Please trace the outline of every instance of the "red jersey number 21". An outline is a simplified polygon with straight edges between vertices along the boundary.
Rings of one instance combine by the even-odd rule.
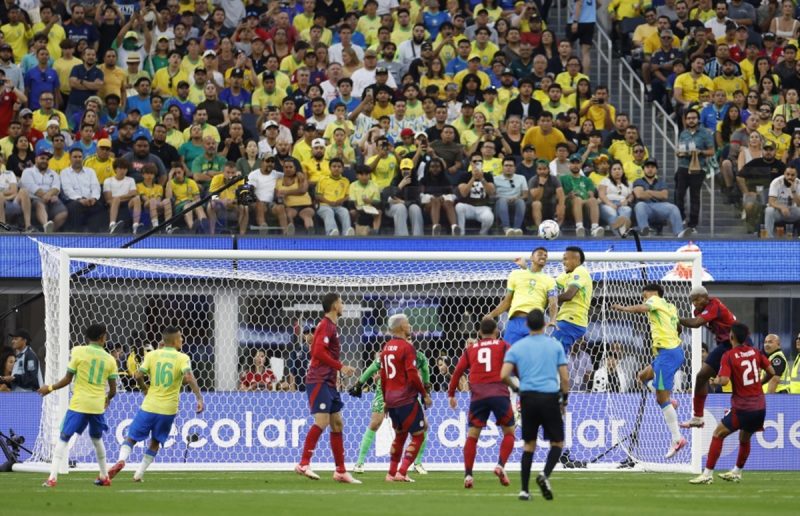
[[[395,354],[388,354],[383,356],[383,360],[384,364],[383,365],[388,379],[392,379],[396,377],[397,371],[394,363],[395,359]]]
[[[491,348],[480,348],[477,353],[477,361],[481,364],[483,364],[485,368],[485,372],[491,372],[492,368],[491,353]]]
[[[741,366],[743,369],[742,380],[743,378],[743,385],[746,386],[754,384],[758,379],[758,365],[756,359],[750,360],[745,360],[741,362]]]

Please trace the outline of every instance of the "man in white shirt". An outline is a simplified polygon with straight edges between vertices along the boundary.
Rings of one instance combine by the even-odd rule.
[[[798,172],[796,168],[790,165],[785,168],[783,176],[777,178],[772,181],[769,188],[769,193],[768,206],[765,210],[765,223],[768,234],[770,238],[774,237],[774,227],[777,222],[796,224],[800,223],[800,179],[798,179]],[[797,229],[794,230],[796,235]]]
[[[422,45],[425,41],[425,28],[423,24],[417,22],[412,29],[412,38],[401,43],[398,48],[398,57],[403,66],[403,73],[405,73],[413,60],[421,57]]]
[[[141,226],[140,222],[141,212],[141,199],[138,193],[135,181],[131,177],[127,177],[128,163],[124,160],[115,160],[114,176],[106,179],[103,184],[103,193],[104,199],[109,208],[109,233],[115,233],[121,228],[125,221],[116,221],[121,206],[127,206],[133,217],[132,232],[135,236]],[[151,164],[146,166],[155,167]]]
[[[728,8],[727,3],[723,0],[716,0],[715,7],[716,17],[710,19],[705,22],[705,27],[711,30],[715,40],[725,37],[726,32],[726,22],[731,21],[728,17]]]
[[[253,170],[248,176],[248,184],[252,185],[255,189],[255,195],[258,201],[255,205],[255,211],[256,225],[263,228],[267,226],[266,221],[267,209],[278,219],[279,223],[285,234],[294,234],[294,228],[293,223],[290,228],[287,220],[285,208],[283,204],[275,202],[275,192],[277,181],[283,178],[283,173],[274,170],[275,159],[274,156],[268,155],[263,158],[260,169]]]
[[[327,68],[327,74],[328,79],[319,84],[323,91],[323,97],[327,104],[339,96],[338,85],[338,81],[343,77],[342,72],[342,65],[338,62],[331,61]]]
[[[68,213],[66,208],[59,198],[61,190],[61,181],[59,175],[49,168],[48,162],[52,155],[52,151],[46,147],[42,147],[36,150],[35,166],[24,170],[20,182],[20,187],[28,191],[32,196],[33,202],[32,206],[38,221],[45,233],[51,233],[58,230],[66,221]]]
[[[376,82],[376,73],[377,55],[374,50],[369,49],[365,51],[363,67],[355,71],[351,77],[353,84],[352,96],[361,98],[365,89]],[[384,73],[386,73],[386,84],[393,89],[397,87],[393,77],[384,69]]]
[[[347,25],[342,25],[339,30],[340,38],[340,43],[335,44],[330,47],[328,52],[329,58],[329,62],[343,63],[342,50],[346,48],[351,48],[356,54],[359,60],[363,62],[364,54],[364,50],[359,46],[352,43],[352,37],[353,29]]]
[[[83,167],[83,150],[77,147],[70,149],[70,166],[61,171],[60,177],[62,189],[68,212],[69,230],[76,232],[87,231],[100,232],[105,220],[106,210],[100,201],[101,188],[94,170]]]
[[[18,187],[17,179],[14,173],[10,170],[0,171],[0,223],[7,223],[22,215],[26,232],[31,232],[33,229],[31,225],[31,203],[30,196],[27,190]]]

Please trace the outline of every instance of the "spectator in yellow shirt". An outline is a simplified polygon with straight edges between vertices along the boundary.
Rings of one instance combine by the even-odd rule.
[[[200,191],[196,182],[192,179],[186,177],[186,169],[182,166],[177,166],[170,169],[165,196],[167,199],[174,202],[174,212],[181,213],[186,207],[200,198]],[[197,224],[204,233],[207,228],[207,221],[205,212],[200,205],[194,209],[183,213],[183,217],[187,227],[191,231],[195,230],[195,215],[197,218]]]
[[[354,233],[351,223],[349,211],[345,204],[347,202],[350,182],[342,176],[343,170],[343,163],[337,157],[330,161],[331,175],[320,180],[316,188],[316,197],[319,204],[317,214],[323,220],[326,236],[337,236],[341,234],[351,237]],[[342,229],[337,227],[337,218]]]
[[[594,123],[595,129],[600,130],[610,130],[613,126],[613,121],[616,116],[616,109],[609,102],[608,88],[605,86],[598,86],[594,94],[590,100],[584,101],[580,108],[579,116],[581,117],[581,122],[588,119]]]
[[[13,53],[15,62],[19,64],[28,51],[29,43],[34,34],[32,29],[27,23],[18,5],[13,5],[8,8],[7,14],[9,22],[0,27],[0,31],[3,33],[5,42],[11,46]]]

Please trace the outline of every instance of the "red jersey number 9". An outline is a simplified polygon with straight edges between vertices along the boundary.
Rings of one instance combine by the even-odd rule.
[[[396,377],[397,373],[396,368],[394,364],[395,358],[395,354],[388,354],[383,356],[383,361],[384,365],[383,366],[386,373],[388,379],[392,379]]]
[[[480,348],[477,353],[477,359],[479,363],[484,365],[486,373],[491,372],[492,368],[491,353],[491,348]]]

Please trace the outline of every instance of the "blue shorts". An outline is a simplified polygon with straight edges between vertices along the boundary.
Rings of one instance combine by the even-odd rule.
[[[159,414],[149,412],[139,409],[132,422],[128,430],[127,438],[136,442],[140,442],[145,440],[149,437],[163,445],[168,438],[174,420],[176,416]]]
[[[473,401],[470,403],[468,419],[470,427],[482,428],[486,426],[490,414],[494,414],[497,425],[503,427],[511,425],[514,421],[514,414],[509,397],[499,396]]]
[[[108,430],[104,414],[89,414],[77,412],[68,409],[62,422],[60,436],[62,441],[68,442],[75,433],[82,434],[88,425],[89,427],[89,434],[91,438],[101,438],[104,432]]]
[[[766,410],[744,411],[731,408],[725,415],[721,421],[724,426],[733,432],[741,430],[752,434],[763,430],[763,426],[765,419]]]
[[[684,350],[679,346],[671,349],[659,349],[657,354],[653,361],[652,366],[655,374],[654,383],[656,390],[660,390],[673,391],[674,377],[684,362]]]
[[[312,414],[321,413],[333,414],[342,411],[343,405],[339,392],[333,387],[325,383],[306,383],[306,393],[308,397],[310,410]]]
[[[573,344],[586,334],[587,328],[573,324],[567,321],[561,320],[556,322],[556,328],[551,335],[554,338],[560,342],[564,348],[565,351],[568,355],[572,344]]]
[[[715,348],[709,352],[704,363],[708,365],[713,369],[715,373],[718,373],[721,363],[721,359],[725,352],[729,351],[732,347],[731,343],[728,341],[724,342],[718,342]]]
[[[503,336],[505,341],[512,345],[519,340],[529,335],[529,329],[527,326],[527,316],[517,316],[509,319],[506,325]]]
[[[414,433],[426,429],[423,407],[416,401],[409,404],[394,408],[389,408],[388,412],[392,422],[393,427],[396,432],[403,432]]]

